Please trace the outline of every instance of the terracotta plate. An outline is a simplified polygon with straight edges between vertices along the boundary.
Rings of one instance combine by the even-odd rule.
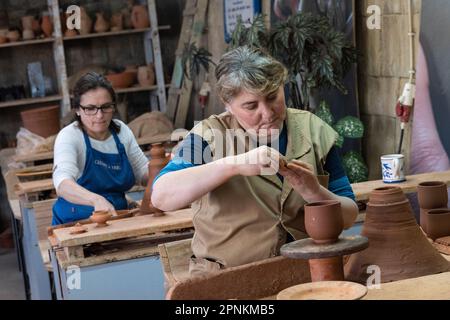
[[[286,289],[280,292],[277,296],[277,300],[355,300],[360,299],[366,295],[367,291],[367,287],[357,283],[341,281],[325,281],[321,282],[315,282],[298,285]]]

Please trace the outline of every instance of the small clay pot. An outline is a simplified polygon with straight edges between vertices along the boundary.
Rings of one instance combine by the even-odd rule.
[[[137,75],[138,81],[141,86],[150,86],[154,85],[155,81],[155,74],[153,64],[150,64],[145,66],[141,66],[138,68]]]
[[[77,31],[74,29],[67,29],[64,34],[65,37],[73,37],[78,35]]]
[[[33,26],[34,16],[30,15],[26,16],[24,16],[21,18],[22,26],[23,30],[32,30],[33,28]]]
[[[427,209],[431,209],[447,207],[448,199],[447,186],[444,182],[440,181],[430,181],[428,182],[423,182],[418,185],[417,190],[419,204],[420,208]]]
[[[4,44],[4,43],[8,42],[8,38],[6,36],[0,35],[0,44]]]
[[[8,32],[6,36],[10,42],[15,42],[19,40],[20,39],[20,35],[19,31],[15,30],[12,30]]]
[[[104,18],[103,13],[99,12],[100,13],[96,13],[96,21],[94,27],[95,32],[100,33],[106,32],[108,31],[110,26],[108,21]]]
[[[89,219],[95,223],[97,223],[96,227],[99,228],[108,226],[107,221],[108,220],[110,219],[112,215],[111,214],[109,211],[94,211]]]
[[[146,28],[150,27],[150,23],[148,13],[147,7],[143,5],[135,5],[132,7],[131,16],[131,21],[134,29],[139,29]]]
[[[50,18],[50,15],[46,13],[44,13],[42,17],[41,27],[45,37],[51,37],[53,32],[53,24]]]
[[[110,23],[111,25],[111,31],[118,31],[123,30],[123,21],[124,21],[122,13],[116,13],[112,15]]]
[[[334,200],[326,200],[328,201],[323,201],[306,204],[304,208],[305,214],[305,225],[306,231],[316,244],[328,244],[336,242],[343,229],[343,219],[341,209],[341,202]]]
[[[82,35],[86,35],[91,33],[92,25],[93,24],[92,20],[87,12],[84,7],[80,7],[80,13],[81,27],[79,31],[80,34]]]
[[[31,29],[27,29],[23,30],[22,36],[23,40],[30,40],[35,38],[34,31]]]
[[[426,234],[427,232],[428,237],[434,240],[441,237],[450,236],[450,208],[440,208],[438,209],[431,209],[426,211],[426,223],[427,229]]]

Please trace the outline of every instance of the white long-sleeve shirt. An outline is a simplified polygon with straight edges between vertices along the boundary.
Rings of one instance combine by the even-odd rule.
[[[57,136],[55,143],[54,150],[53,181],[56,191],[63,180],[68,179],[75,181],[80,178],[84,170],[86,159],[86,145],[84,139],[82,130],[78,126],[78,122],[74,122],[61,130]],[[138,144],[132,132],[128,126],[120,120],[114,119],[116,123],[120,124],[120,131],[118,134],[118,138],[124,146],[136,180],[136,184],[140,184],[147,170],[148,159],[144,154]],[[108,139],[101,141],[89,137],[93,149],[103,153],[118,154],[118,150],[112,134]]]

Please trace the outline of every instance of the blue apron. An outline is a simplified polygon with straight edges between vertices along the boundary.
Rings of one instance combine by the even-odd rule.
[[[83,134],[86,146],[86,160],[84,170],[82,176],[76,181],[79,185],[92,192],[101,195],[113,205],[116,210],[121,210],[129,208],[124,193],[135,185],[135,177],[124,147],[115,132],[111,130],[113,136],[118,150],[118,154],[109,154],[100,152],[92,148],[88,135],[83,130]],[[92,213],[95,207],[91,206],[74,204],[59,196],[53,207],[53,214],[52,225],[56,225],[75,221],[88,218]]]

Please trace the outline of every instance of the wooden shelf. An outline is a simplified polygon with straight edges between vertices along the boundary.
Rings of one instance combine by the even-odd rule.
[[[0,44],[0,48],[8,47],[21,46],[38,44],[54,42],[54,38],[46,38],[42,39],[38,39],[21,41],[9,42],[2,44]]]
[[[157,84],[152,86],[138,86],[126,88],[119,89],[115,89],[115,90],[117,94],[133,92],[147,91],[151,91],[159,89],[158,88]],[[165,87],[170,87],[170,84],[166,84]]]
[[[62,95],[52,95],[54,96],[49,96],[38,98],[28,98],[24,99],[14,100],[3,102],[0,103],[0,108],[3,108],[17,106],[35,104],[49,102],[58,101],[62,99]]]
[[[148,32],[154,30],[151,28],[146,28],[142,29],[131,29],[111,32],[96,33],[92,33],[84,35],[79,35],[71,37],[63,37],[63,40],[66,41],[81,39],[91,38],[104,37],[111,36],[124,35],[131,34]],[[166,30],[171,29],[169,25],[158,26],[158,30]]]

